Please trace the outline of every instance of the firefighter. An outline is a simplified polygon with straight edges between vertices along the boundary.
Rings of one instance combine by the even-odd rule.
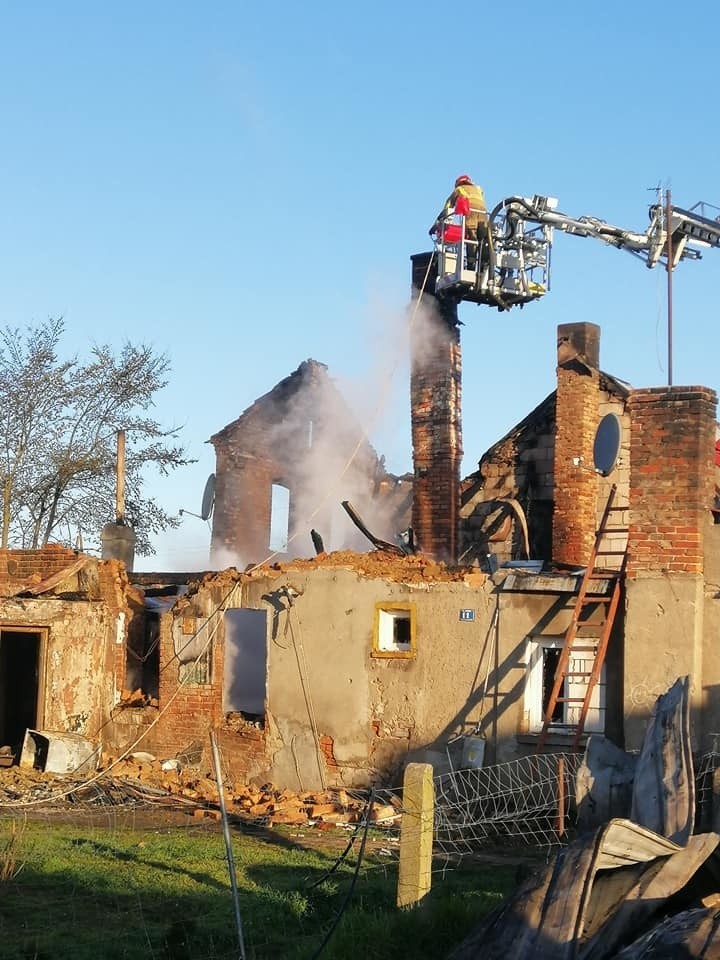
[[[475,184],[468,174],[462,174],[455,180],[455,188],[447,199],[441,211],[429,232],[431,236],[438,232],[444,220],[455,212],[465,214],[465,239],[471,241],[467,248],[467,263],[468,269],[475,269],[477,258],[477,243],[486,236],[487,222],[487,214],[484,193],[481,187]]]

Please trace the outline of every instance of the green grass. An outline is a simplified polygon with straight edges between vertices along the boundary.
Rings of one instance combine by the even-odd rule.
[[[68,957],[78,960],[227,960],[240,957],[222,832],[218,824],[150,829],[70,825],[30,821],[13,846],[16,876],[0,883],[0,957],[7,960],[51,960]],[[308,960],[315,955],[344,901],[351,884],[359,842],[343,865],[317,886],[310,886],[331,868],[342,848],[342,838],[303,850],[289,833],[247,834],[233,828],[233,847],[247,959],[252,960]],[[514,885],[515,866],[466,867],[435,875],[431,892],[420,908],[407,912],[395,909],[396,863],[369,850],[350,901],[322,956],[328,960],[363,956],[391,960],[444,956]],[[0,852],[11,832],[12,821],[0,821]]]

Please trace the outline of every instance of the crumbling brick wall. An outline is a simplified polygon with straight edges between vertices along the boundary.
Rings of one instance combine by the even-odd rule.
[[[17,592],[24,586],[31,586],[62,572],[77,560],[79,556],[77,552],[57,544],[49,544],[39,549],[18,550],[0,549],[0,593]]]
[[[115,712],[111,742],[118,753],[127,750],[142,736],[140,748],[162,759],[177,757],[186,765],[196,766],[207,772],[212,770],[209,735],[210,728],[215,730],[225,770],[231,770],[235,783],[247,782],[267,771],[266,732],[261,721],[246,720],[240,715],[225,714],[223,708],[225,633],[223,611],[228,588],[228,583],[195,593],[190,599],[181,598],[174,609],[161,615],[159,642],[159,692],[157,706],[131,705]],[[189,659],[200,655],[196,677],[183,676],[184,670],[193,669]],[[187,657],[181,648],[187,643]]]
[[[79,734],[103,744],[107,726],[125,671],[127,636],[142,605],[129,587],[124,567],[116,561],[103,562],[57,545],[49,545],[38,550],[0,550],[0,627],[11,635],[16,631],[37,636],[39,640],[36,678],[37,702],[37,722],[45,729]],[[12,649],[6,651],[12,662]]]
[[[309,529],[317,529],[327,549],[350,548],[367,549],[370,543],[354,528],[339,506],[342,500],[350,500],[372,531],[386,540],[408,525],[407,492],[401,478],[391,476],[368,442],[359,423],[328,376],[325,365],[309,359],[211,439],[216,451],[216,498],[212,524],[211,561],[217,567],[263,562],[271,552],[272,485],[284,486],[289,491],[288,544],[281,557],[309,556],[314,553]]]
[[[240,449],[229,439],[216,442],[216,505],[213,517],[211,557],[222,566],[233,561],[233,556],[237,554],[249,562],[262,559],[269,553],[269,536],[271,516],[271,490],[273,482],[287,484],[281,466],[261,453],[253,454]]]
[[[461,545],[460,556],[463,562],[483,564],[490,552],[499,562],[525,558],[525,544],[522,529],[510,501],[517,501],[527,522],[530,558],[551,560],[551,530],[555,425],[555,394],[547,398],[509,433],[485,453],[479,463],[478,470],[463,481],[461,489]]]

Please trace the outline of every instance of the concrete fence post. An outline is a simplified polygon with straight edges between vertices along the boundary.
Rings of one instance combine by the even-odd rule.
[[[403,810],[401,822],[400,852],[397,897],[397,907],[414,907],[431,891],[431,877],[434,811],[433,767],[428,763],[409,763],[405,770],[403,784]]]
[[[565,770],[564,757],[558,757],[557,766],[558,799],[557,816],[557,829],[558,837],[562,838],[565,832],[566,787],[565,782]]]

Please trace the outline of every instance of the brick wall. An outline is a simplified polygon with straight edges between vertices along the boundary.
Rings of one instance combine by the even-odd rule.
[[[562,324],[558,328],[558,352],[556,412],[553,533],[553,560],[559,563],[583,565],[587,563],[595,538],[598,477],[593,468],[593,445],[598,424],[599,386],[599,328],[594,324]]]
[[[180,667],[175,652],[172,625],[179,618],[194,622],[196,628],[203,624],[209,611],[219,604],[221,598],[218,591],[211,591],[201,609],[185,606],[160,618],[160,649],[159,709],[126,710],[117,715],[115,737],[118,747],[126,746],[147,726],[159,717],[158,721],[148,732],[140,749],[148,750],[163,759],[181,754],[197,746],[202,755],[198,764],[205,773],[213,770],[208,730],[215,729],[223,763],[233,781],[238,784],[262,775],[270,767],[266,752],[266,731],[233,715],[224,716],[223,707],[224,627],[220,625],[212,639],[210,657],[210,677],[208,683],[179,683]]]
[[[502,505],[505,498],[516,498],[526,514],[531,558],[549,561],[551,557],[551,539],[555,420],[555,397],[554,392],[482,456],[477,471],[464,479],[461,486],[460,552],[464,562],[484,562],[488,553],[492,553],[499,562],[525,557],[523,530],[508,505]]]
[[[231,441],[216,444],[216,497],[212,528],[211,563],[216,566],[233,565],[236,554],[241,564],[261,561],[269,554],[269,540],[272,484],[281,480],[283,471],[280,465],[267,458],[244,453],[235,449]]]
[[[56,544],[50,544],[36,550],[0,550],[0,592],[7,592],[7,588],[18,588],[40,582],[64,570],[76,561],[79,555],[75,551]]]
[[[438,559],[453,560],[457,559],[460,494],[460,471],[462,456],[461,402],[461,350],[455,305],[437,301],[426,289],[420,308],[415,312],[411,332],[411,421],[414,473],[414,490],[412,523],[416,540],[423,552]],[[429,255],[419,255],[413,258],[413,280],[416,298],[424,277],[422,266]],[[432,284],[432,278],[428,278],[428,289]]]
[[[717,397],[714,391],[706,387],[692,386],[633,390],[630,400],[631,424],[631,466],[628,577],[634,577],[645,571],[697,574],[703,572],[703,531],[714,496],[715,467],[714,463],[715,425]]]

